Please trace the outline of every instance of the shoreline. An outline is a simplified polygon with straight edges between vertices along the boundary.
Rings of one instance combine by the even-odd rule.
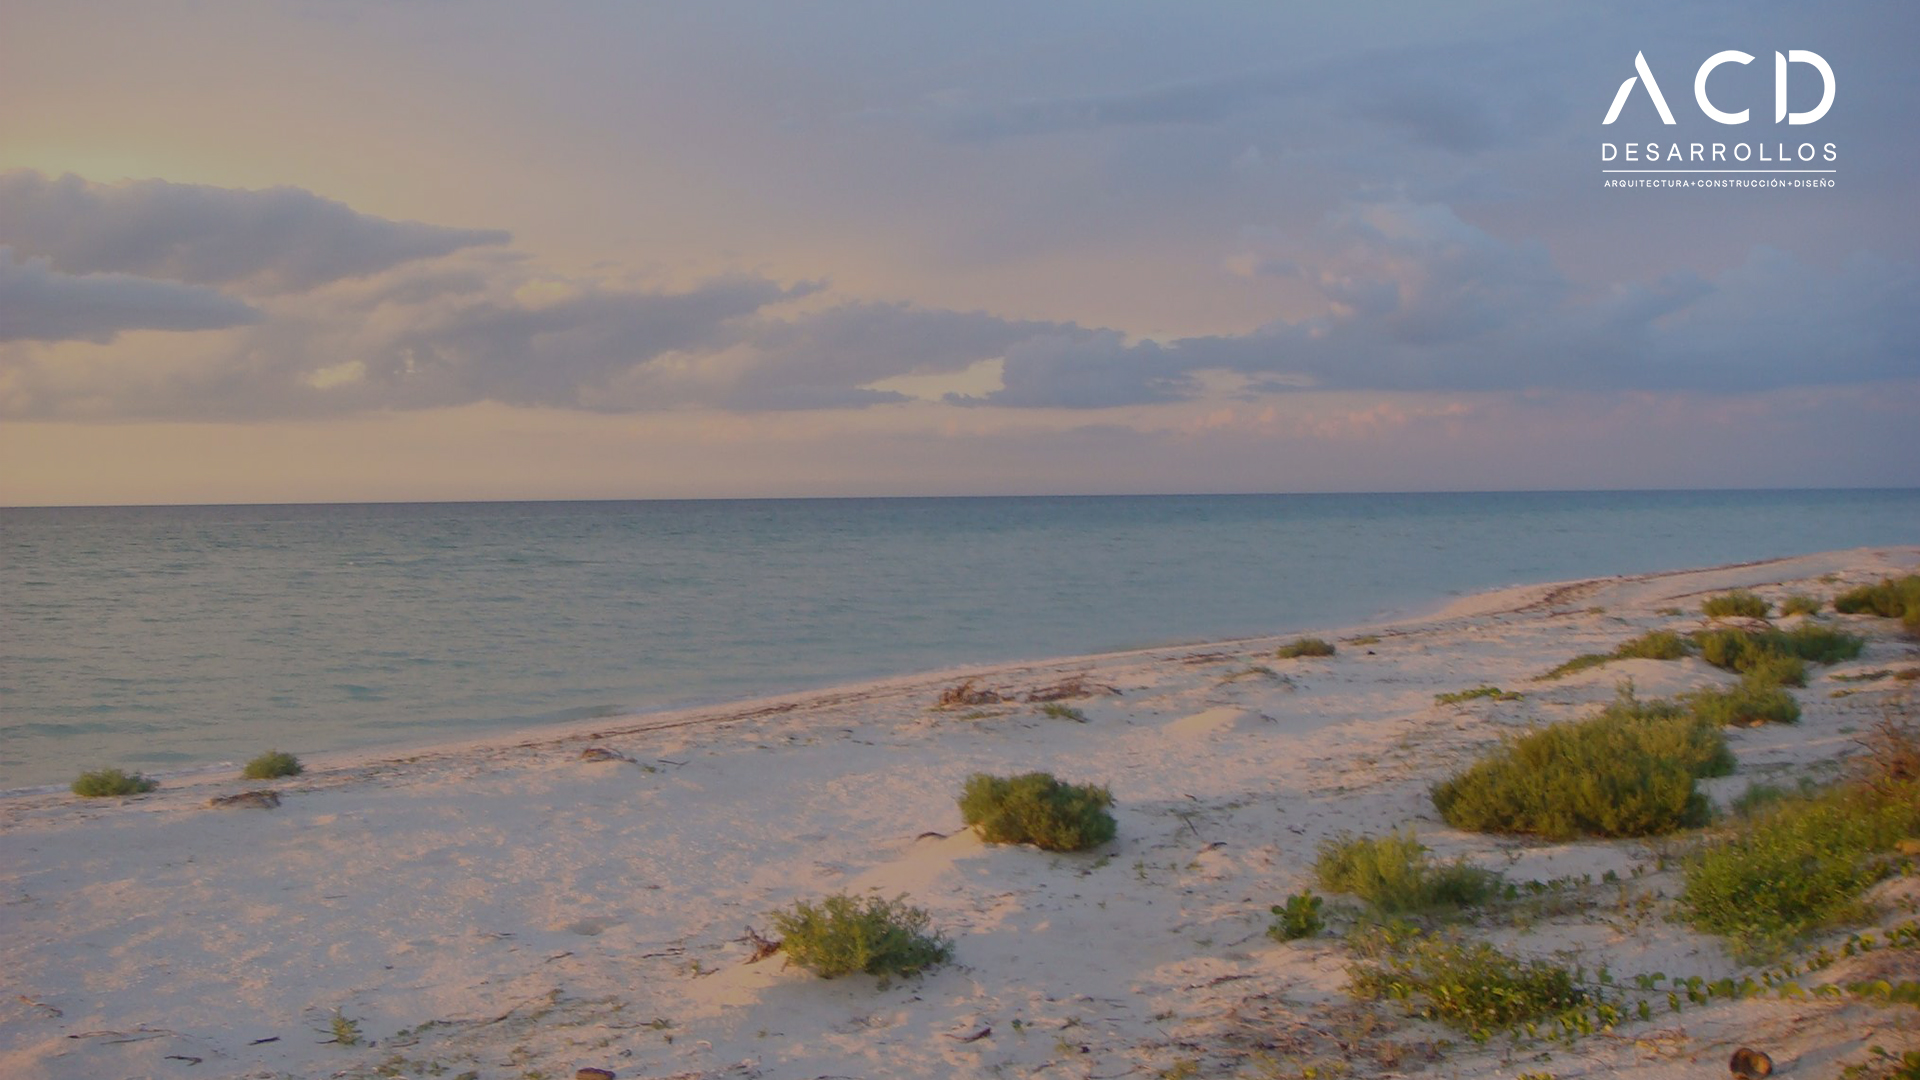
[[[1434,601],[1335,629],[1313,628],[1228,638],[1198,638],[1119,650],[957,665],[746,697],[580,719],[503,727],[466,738],[436,738],[299,754],[310,778],[323,773],[396,766],[423,759],[615,738],[691,726],[720,725],[824,705],[919,690],[964,679],[1128,661],[1170,651],[1268,647],[1308,632],[1348,637],[1371,632],[1394,632],[1394,628],[1525,609],[1562,590],[1697,572],[1689,569],[1505,586]],[[245,762],[233,760],[169,769],[138,770],[167,788],[198,787],[230,781]],[[71,796],[66,782],[0,789],[0,807],[12,800]],[[1785,556],[1715,568],[1738,569],[1775,564],[1809,556]]]
[[[1675,887],[1658,842],[1542,843],[1458,832],[1435,819],[1428,785],[1518,729],[1588,715],[1626,678],[1648,699],[1732,681],[1698,660],[1621,660],[1545,684],[1531,679],[1559,662],[1653,628],[1702,626],[1698,597],[1735,588],[1832,592],[1920,568],[1920,546],[1863,548],[1719,567],[1516,586],[1459,598],[1423,615],[1318,632],[1339,644],[1331,659],[1274,660],[1282,635],[939,670],[739,703],[353,755],[313,755],[307,775],[269,783],[208,776],[121,801],[53,793],[0,798],[0,933],[18,999],[0,1003],[0,1072],[30,1080],[109,1076],[565,1076],[589,1066],[633,1077],[1156,1075],[1191,1060],[1203,1075],[1258,1075],[1259,1061],[1297,1043],[1295,1069],[1332,1053],[1336,1033],[1362,1021],[1401,1063],[1346,1059],[1360,1073],[1511,1076],[1515,1065],[1496,1048],[1434,1049],[1444,1031],[1346,998],[1346,955],[1335,938],[1280,945],[1265,936],[1269,907],[1309,882],[1316,845],[1334,834],[1416,828],[1422,844],[1522,881],[1613,875],[1652,904]],[[1781,1065],[1822,1075],[1897,1033],[1862,1034],[1862,1005],[1753,999],[1719,1004],[1553,1049],[1556,1066],[1672,1080],[1723,1064],[1734,1039],[1767,1047]],[[747,932],[790,901],[840,892],[911,897],[955,943],[954,963],[883,989],[867,976],[828,981],[752,956]],[[1810,676],[1799,725],[1730,730],[1738,772],[1701,785],[1722,806],[1753,784],[1829,772],[1898,683],[1869,672],[1914,666],[1920,648],[1859,615],[1831,617],[1871,639],[1866,655]],[[1033,770],[1111,786],[1120,835],[1098,851],[1068,855],[985,845],[960,826],[953,798],[968,773]],[[1661,920],[1611,914],[1611,885],[1596,886],[1593,912],[1483,928],[1501,946],[1634,972],[1738,973],[1718,943]],[[1095,691],[1072,700],[1084,721],[1043,716],[1030,695],[1077,674]],[[1005,696],[981,708],[938,709],[939,692],[972,677]],[[267,786],[280,792],[275,809],[210,808],[208,797]],[[1484,684],[1524,692],[1522,699],[1440,705],[1434,695]],[[360,1044],[329,1042],[332,1017],[352,1020]],[[590,745],[620,756],[583,761]]]
[[[1168,651],[1265,648],[1309,632],[1348,638],[1366,633],[1406,632],[1406,628],[1502,614],[1521,614],[1587,591],[1703,574],[1738,575],[1759,568],[1846,554],[1897,551],[1898,546],[1874,545],[1855,549],[1787,556],[1720,565],[1504,586],[1439,600],[1337,628],[1310,628],[1230,638],[1202,638],[1120,650],[958,665],[801,689],[660,709],[504,728],[465,738],[436,738],[299,754],[310,778],[325,773],[395,766],[424,759],[512,749],[531,749],[697,726],[717,726],[842,702],[863,701],[961,680],[1129,661]],[[244,762],[226,761],[173,769],[140,770],[166,787],[198,787],[230,781]],[[13,800],[71,796],[64,782],[0,790],[0,807]]]

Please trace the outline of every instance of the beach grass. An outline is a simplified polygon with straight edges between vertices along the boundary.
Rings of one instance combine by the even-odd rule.
[[[1702,602],[1702,613],[1709,617],[1731,617],[1766,618],[1771,610],[1771,604],[1763,598],[1747,590],[1737,590],[1709,598]]]
[[[1457,860],[1442,864],[1431,859],[1429,851],[1410,829],[1377,836],[1356,836],[1342,833],[1322,843],[1313,869],[1323,889],[1357,896],[1383,915],[1468,907],[1483,903],[1495,894],[1500,875]]]
[[[1434,787],[1431,798],[1445,821],[1454,827],[1480,832],[1536,835],[1561,840],[1583,835],[1618,837],[1655,835],[1706,823],[1711,805],[1695,786],[1695,779],[1731,773],[1734,762],[1720,728],[1671,701],[1639,701],[1624,687],[1614,702],[1590,719],[1553,724],[1510,740],[1498,750]]]
[[[930,917],[926,911],[908,904],[904,895],[891,900],[873,896],[859,898],[837,893],[816,903],[801,901],[770,916],[782,938],[780,948],[791,962],[823,978],[831,979],[862,972],[887,978],[917,974],[952,958],[951,946],[942,935],[929,930]]]
[[[89,798],[134,795],[152,791],[158,786],[157,782],[137,772],[130,774],[118,768],[110,768],[84,773],[73,781],[69,788],[76,795]]]
[[[1113,804],[1110,792],[1103,786],[1063,783],[1047,772],[1033,772],[1006,778],[978,772],[968,778],[958,802],[964,820],[988,843],[1030,843],[1045,850],[1067,852],[1084,850],[1110,841],[1116,833],[1116,823],[1108,808]]]

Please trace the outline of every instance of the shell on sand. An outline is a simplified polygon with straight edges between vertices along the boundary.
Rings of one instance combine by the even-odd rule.
[[[1764,1052],[1745,1047],[1741,1047],[1733,1052],[1729,1065],[1731,1073],[1735,1076],[1747,1078],[1765,1077],[1771,1074],[1773,1067],[1770,1056]]]

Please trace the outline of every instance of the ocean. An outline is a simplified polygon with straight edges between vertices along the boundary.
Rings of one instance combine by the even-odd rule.
[[[114,765],[161,775],[245,760],[270,747],[300,753],[417,744],[580,719],[641,713],[973,663],[1056,656],[1259,634],[1321,630],[1432,608],[1462,594],[1513,584],[1701,566],[1865,545],[1920,542],[1920,490],[1847,490],[649,501],[0,509],[0,791],[63,784],[83,769]]]

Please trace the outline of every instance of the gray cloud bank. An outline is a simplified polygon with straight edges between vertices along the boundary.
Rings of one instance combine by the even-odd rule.
[[[1227,392],[1244,398],[1314,389],[1445,391],[1554,390],[1741,392],[1914,377],[1920,330],[1920,268],[1863,253],[1825,267],[1764,246],[1713,278],[1689,270],[1623,283],[1580,282],[1535,241],[1507,242],[1462,219],[1446,205],[1395,197],[1352,201],[1318,227],[1250,254],[1254,272],[1287,277],[1322,297],[1325,313],[1236,335],[1134,340],[1118,330],[891,303],[845,301],[823,308],[790,306],[823,288],[737,275],[666,293],[588,280],[543,278],[522,261],[463,257],[462,249],[505,241],[506,233],[383,221],[303,191],[248,192],[150,182],[109,187],[16,171],[0,177],[0,244],[18,245],[26,261],[0,248],[0,414],[22,418],[107,413],[128,417],[250,419],[453,406],[485,401],[616,413],[699,407],[751,411],[870,407],[907,400],[903,392],[874,386],[894,377],[954,374],[986,360],[1000,362],[1001,385],[949,405],[1088,409],[1181,402],[1221,389],[1214,372],[1234,377]],[[96,385],[54,371],[39,342],[101,342],[135,330],[220,331],[150,378],[133,355],[102,366]],[[245,302],[215,287],[258,287]]]
[[[257,312],[247,304],[210,289],[120,273],[64,274],[53,271],[44,258],[17,262],[10,248],[0,245],[0,342],[77,340],[104,343],[126,330],[145,329],[187,331],[228,328],[256,322]]]
[[[100,185],[70,174],[54,178],[23,168],[0,173],[0,239],[24,255],[45,257],[54,270],[69,274],[124,273],[201,285],[247,284],[273,291],[305,290],[342,279],[370,275],[406,262],[447,255],[471,246],[507,244],[511,236],[502,230],[454,228],[382,219],[295,187],[243,190],[149,180]]]

